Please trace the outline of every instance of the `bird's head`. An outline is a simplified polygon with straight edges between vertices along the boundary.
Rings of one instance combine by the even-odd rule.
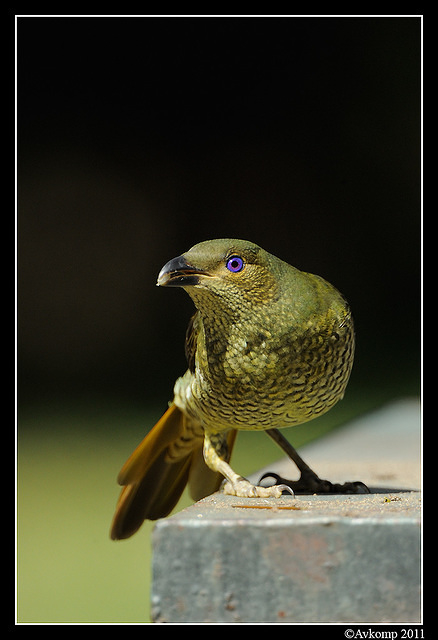
[[[199,308],[199,300],[219,298],[229,307],[238,308],[248,302],[252,305],[263,304],[278,296],[279,283],[278,272],[283,263],[257,245],[247,241],[232,239],[219,239],[199,243],[182,255],[169,261],[160,272],[157,283],[160,286],[182,286],[194,300]]]

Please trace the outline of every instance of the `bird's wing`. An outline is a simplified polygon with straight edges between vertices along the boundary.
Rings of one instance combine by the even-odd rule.
[[[206,465],[203,455],[203,447],[201,443],[199,446],[195,448],[192,455],[188,482],[190,494],[193,500],[197,501],[217,491],[223,481],[223,477],[220,473],[213,471]],[[195,373],[196,352],[199,333],[202,327],[202,320],[198,311],[192,317],[187,328],[185,344],[185,352],[189,369],[193,373]],[[231,429],[227,436],[228,451],[227,462],[229,461],[237,434],[237,430]]]
[[[223,475],[208,468],[203,457],[203,431],[201,426],[190,419],[176,405],[172,404],[131,455],[120,471],[118,481],[123,487],[119,497],[111,529],[111,539],[120,539],[129,537],[138,530],[145,519],[153,520],[167,516],[176,505],[187,483],[193,500],[198,500],[218,490],[223,479]],[[186,338],[186,354],[190,370],[194,372],[198,334],[201,328],[201,319],[197,312],[190,321]],[[227,436],[229,460],[237,432],[231,429]]]
[[[202,445],[202,434],[193,433],[185,415],[173,404],[138,446],[121,469],[118,478],[118,483],[124,486],[119,498],[111,529],[111,538],[118,539],[129,537],[139,528],[145,519],[154,520],[168,515],[178,501],[187,483],[193,450]],[[178,455],[174,453],[180,443],[184,443]]]

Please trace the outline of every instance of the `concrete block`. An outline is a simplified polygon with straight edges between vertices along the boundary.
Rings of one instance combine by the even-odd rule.
[[[151,615],[155,622],[202,623],[262,622],[421,623],[421,568],[420,426],[418,401],[409,399],[384,408],[301,450],[305,459],[319,475],[335,482],[362,480],[369,485],[373,493],[360,495],[284,496],[279,499],[241,499],[217,493],[167,519],[158,521],[153,533],[153,567]],[[293,465],[288,459],[268,468],[288,477],[293,477]],[[264,469],[252,478],[259,478]]]
[[[420,622],[420,552],[419,495],[415,493],[398,493],[387,496],[308,496],[298,499],[283,497],[273,504],[273,499],[243,499],[215,494],[167,520],[159,521],[154,531],[153,583],[152,588],[152,618],[160,622]]]

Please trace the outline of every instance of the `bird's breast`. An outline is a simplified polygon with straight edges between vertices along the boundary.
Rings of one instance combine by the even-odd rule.
[[[183,384],[187,411],[210,429],[223,430],[231,428],[257,430],[290,426],[311,420],[331,408],[343,395],[350,373],[353,360],[354,338],[352,327],[345,326],[341,331],[318,331],[310,325],[299,333],[292,331],[275,333],[267,328],[244,332],[238,327],[230,331],[226,340],[215,340],[197,351],[195,373]]]

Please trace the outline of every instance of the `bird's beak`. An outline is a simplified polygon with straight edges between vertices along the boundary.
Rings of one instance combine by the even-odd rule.
[[[166,263],[158,275],[157,286],[192,286],[198,284],[200,276],[208,276],[209,274],[202,270],[198,269],[187,263],[186,259],[182,256],[179,256]]]

